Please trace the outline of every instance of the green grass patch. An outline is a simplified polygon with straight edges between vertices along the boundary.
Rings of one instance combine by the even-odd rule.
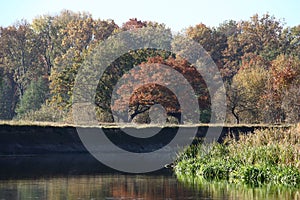
[[[299,127],[285,128],[274,128],[257,130],[252,134],[241,134],[238,139],[228,136],[222,144],[216,143],[209,145],[193,145],[185,149],[185,151],[179,155],[174,167],[175,173],[179,176],[200,177],[206,180],[227,181],[231,183],[240,183],[253,186],[259,186],[267,184],[271,184],[296,187],[300,186],[300,131]]]

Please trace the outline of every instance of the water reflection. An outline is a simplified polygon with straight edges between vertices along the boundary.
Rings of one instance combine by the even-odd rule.
[[[299,191],[295,190],[267,188],[248,188],[243,186],[229,185],[222,183],[203,183],[196,186],[187,185],[177,181],[174,176],[152,175],[139,175],[103,174],[95,176],[79,176],[48,178],[21,180],[8,180],[0,181],[0,199],[4,200],[25,199],[45,199],[50,200],[83,199],[88,199],[93,200],[98,199],[117,200],[132,200],[136,199],[143,200],[159,200],[166,199],[170,200],[199,199],[225,199],[253,200],[270,199],[274,200],[293,199],[299,199]]]
[[[266,188],[251,188],[241,185],[229,185],[225,183],[211,183],[203,181],[196,181],[192,179],[187,180],[173,175],[171,171],[163,170],[154,173],[141,175],[123,174],[112,170],[102,165],[91,157],[84,155],[63,156],[53,155],[54,156],[31,157],[0,157],[0,200],[31,199],[59,200],[74,199],[84,199],[93,200],[100,199],[115,200],[119,199],[126,200],[131,200],[135,199],[144,200],[159,200],[166,199],[170,200],[199,199],[236,199],[243,200],[266,199],[278,200],[289,199],[300,199],[300,190],[296,189],[264,187]]]
[[[114,175],[85,176],[81,176],[60,178],[55,178],[31,180],[12,180],[0,181],[0,199],[50,199],[48,200],[57,199],[112,199],[110,200],[117,199],[143,199],[147,200],[160,199],[201,199],[201,196],[196,197],[194,190],[185,188],[182,184],[178,183],[174,177],[170,176],[161,176],[157,175],[153,176],[141,175]]]

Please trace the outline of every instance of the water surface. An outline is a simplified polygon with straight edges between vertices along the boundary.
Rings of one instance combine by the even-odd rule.
[[[300,199],[300,190],[295,189],[266,187],[262,188],[251,188],[241,185],[231,185],[224,183],[194,182],[189,179],[189,183],[184,180],[180,180],[169,170],[161,170],[153,173],[143,174],[126,174],[109,169],[88,155],[46,155],[38,156],[0,157],[0,200],[7,200],[39,199],[52,200],[80,199],[89,200],[103,199],[112,200],[161,200],[210,199],[214,200],[220,199],[224,200],[235,199],[243,200],[266,199],[282,200],[283,199]]]

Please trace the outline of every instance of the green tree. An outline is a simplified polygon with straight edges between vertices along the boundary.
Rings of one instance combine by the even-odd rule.
[[[29,86],[26,90],[16,110],[17,113],[19,118],[20,118],[25,114],[31,111],[35,111],[40,109],[41,105],[45,103],[49,93],[48,82],[48,81],[42,78],[40,78],[36,81],[32,81]]]

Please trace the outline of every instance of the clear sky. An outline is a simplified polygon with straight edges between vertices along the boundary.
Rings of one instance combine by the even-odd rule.
[[[248,19],[255,13],[261,14],[268,13],[279,19],[285,19],[286,26],[294,26],[300,24],[300,0],[203,0],[205,1],[197,0],[110,0],[31,0],[2,0],[0,8],[0,26],[8,26],[21,19],[26,19],[30,22],[36,16],[44,14],[57,14],[63,9],[68,9],[74,11],[87,11],[91,13],[94,18],[107,19],[114,19],[117,24],[121,25],[129,19],[135,17],[144,21],[154,21],[164,23],[174,31],[179,31],[191,25],[195,25],[201,22],[209,26],[217,26],[222,22],[229,19],[237,20]]]

